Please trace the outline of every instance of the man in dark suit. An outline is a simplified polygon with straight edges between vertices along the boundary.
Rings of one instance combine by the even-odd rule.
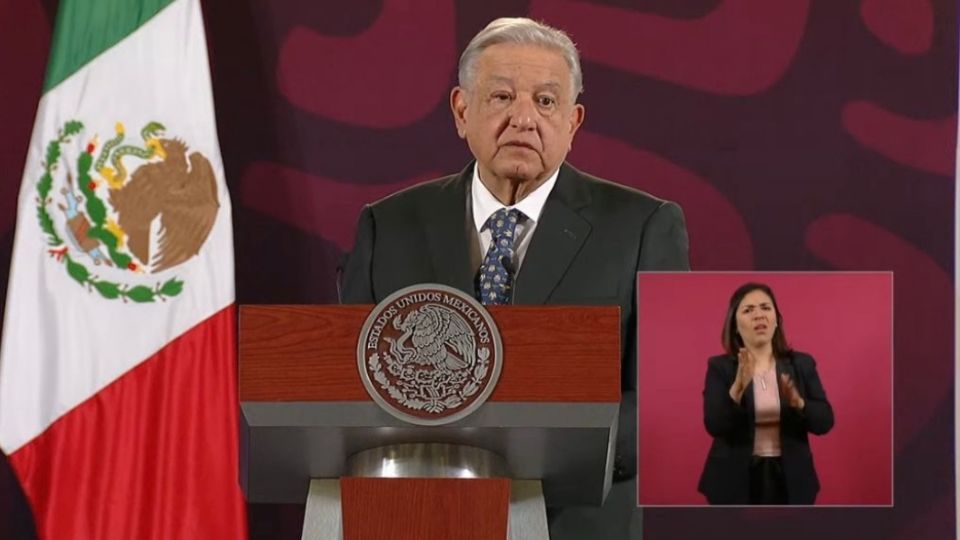
[[[563,161],[584,118],[584,107],[575,101],[583,85],[577,49],[562,31],[527,19],[497,19],[475,36],[460,58],[459,85],[451,92],[451,106],[459,136],[465,139],[476,160],[458,174],[415,186],[364,208],[359,221],[356,242],[345,271],[343,301],[347,303],[373,303],[406,286],[427,282],[445,284],[477,296],[484,304],[604,304],[620,306],[623,356],[621,413],[614,471],[614,482],[635,478],[636,435],[635,286],[638,270],[688,270],[688,242],[682,212],[676,204],[582,173]],[[635,516],[635,483],[619,482],[603,508],[611,507],[615,491],[621,499],[620,513]],[[584,527],[596,536],[597,530],[589,523],[601,510],[591,509],[580,519],[575,511],[560,511],[558,519],[588,523]],[[581,533],[575,524],[562,527],[575,536]],[[626,524],[621,523],[617,530],[626,535]]]

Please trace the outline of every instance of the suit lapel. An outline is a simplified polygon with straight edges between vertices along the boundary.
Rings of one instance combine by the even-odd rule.
[[[517,304],[544,304],[558,284],[584,243],[591,230],[591,224],[577,211],[589,204],[590,198],[578,171],[563,163],[555,186],[547,200],[517,277],[512,300]]]
[[[420,216],[428,243],[428,251],[434,267],[436,278],[439,283],[456,288],[472,296],[475,294],[473,280],[473,271],[470,267],[469,247],[471,243],[467,233],[467,189],[472,172],[472,164],[466,167],[460,174],[441,186],[431,203],[419,209]]]

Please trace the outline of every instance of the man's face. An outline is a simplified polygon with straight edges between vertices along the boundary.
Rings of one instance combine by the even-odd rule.
[[[535,182],[543,180],[559,166],[570,150],[573,138],[584,117],[584,106],[575,103],[570,70],[560,51],[535,45],[504,43],[488,47],[477,58],[470,88],[453,88],[451,102],[459,135],[466,140],[479,165],[481,178],[487,180],[506,179],[516,182]]]

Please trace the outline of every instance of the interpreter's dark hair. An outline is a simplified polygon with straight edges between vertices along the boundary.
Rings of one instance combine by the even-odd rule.
[[[771,299],[776,316],[777,325],[772,340],[773,353],[775,358],[786,358],[792,351],[788,344],[785,334],[782,314],[778,306],[774,293],[768,285],[762,283],[750,282],[742,285],[734,291],[730,299],[721,337],[723,347],[726,353],[736,358],[740,348],[744,347],[744,343],[737,329],[736,317],[738,308],[744,297],[751,292],[758,290],[764,292]]]

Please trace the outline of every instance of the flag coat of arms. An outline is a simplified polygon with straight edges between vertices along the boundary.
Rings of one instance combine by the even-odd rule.
[[[217,139],[203,23],[198,0],[61,0],[47,71],[19,195],[17,223],[0,352],[0,442],[27,497],[41,538],[245,538],[246,518],[238,480],[237,415],[233,254],[230,205]]]

